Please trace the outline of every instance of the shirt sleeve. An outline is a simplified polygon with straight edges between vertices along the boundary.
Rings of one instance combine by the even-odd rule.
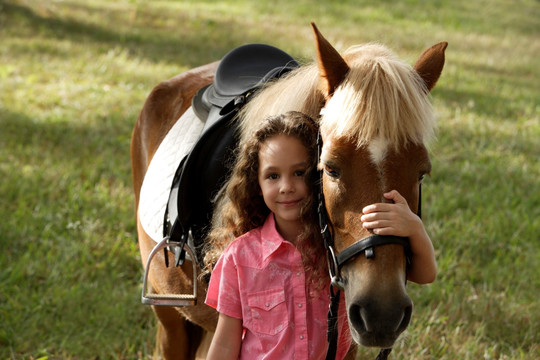
[[[242,307],[239,288],[238,273],[231,248],[232,247],[228,247],[221,256],[212,272],[208,287],[207,295],[205,303],[214,308],[220,313],[242,320]]]

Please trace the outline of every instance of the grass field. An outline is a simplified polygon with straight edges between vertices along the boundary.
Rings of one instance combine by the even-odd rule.
[[[434,169],[424,188],[424,221],[434,243],[439,266],[438,280],[430,286],[408,285],[416,307],[410,327],[394,349],[391,359],[540,359],[540,82],[540,3],[534,0],[342,1],[275,0],[271,1],[153,1],[131,0],[108,1],[72,0],[58,1],[0,0],[0,327],[0,359],[148,359],[153,352],[155,325],[151,310],[139,303],[142,273],[137,247],[129,159],[130,132],[145,99],[155,84],[189,68],[218,59],[233,47],[252,41],[276,45],[303,61],[312,61],[314,50],[309,21],[314,20],[328,39],[341,51],[354,44],[379,40],[412,64],[425,47],[444,40],[449,42],[446,67],[432,97],[439,116],[438,140],[430,148]],[[375,350],[360,349],[359,359],[375,359]]]

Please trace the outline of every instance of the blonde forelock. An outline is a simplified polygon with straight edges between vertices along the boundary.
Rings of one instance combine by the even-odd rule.
[[[400,60],[383,45],[369,44],[349,49],[344,56],[351,68],[345,80],[336,90],[322,111],[321,127],[327,136],[355,141],[358,147],[366,145],[375,138],[382,138],[397,147],[408,142],[421,143],[428,141],[433,136],[435,125],[433,111],[426,89],[421,79],[411,66]]]

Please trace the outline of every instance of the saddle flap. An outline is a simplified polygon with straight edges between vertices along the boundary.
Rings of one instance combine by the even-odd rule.
[[[176,200],[178,219],[183,228],[187,229],[196,225],[208,225],[212,211],[213,199],[221,186],[232,164],[233,154],[233,146],[236,142],[235,135],[236,125],[230,120],[218,122],[206,131],[188,156],[182,170],[182,175],[179,180],[179,185]]]

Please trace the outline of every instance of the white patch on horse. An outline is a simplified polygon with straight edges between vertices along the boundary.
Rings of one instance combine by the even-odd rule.
[[[374,138],[376,139],[371,140],[369,144],[368,149],[370,153],[372,161],[376,166],[380,166],[385,158],[387,153],[387,150],[389,145],[388,140],[380,137]]]
[[[173,177],[180,162],[189,152],[199,138],[205,124],[198,118],[190,107],[171,128],[155,153],[145,175],[141,189],[138,211],[138,215],[141,225],[146,233],[156,242],[162,241],[163,236],[163,226],[164,216],[172,184]]]

